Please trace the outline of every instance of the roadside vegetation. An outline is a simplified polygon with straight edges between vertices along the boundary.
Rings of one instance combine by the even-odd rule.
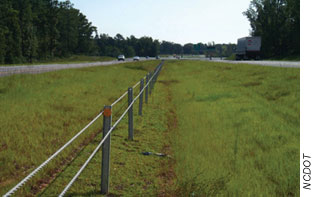
[[[135,116],[135,140],[131,142],[127,140],[127,117],[113,133],[111,140],[111,167],[110,194],[114,196],[203,196],[228,195],[299,196],[299,80],[299,69],[256,66],[252,65],[194,61],[175,61],[166,61],[147,105],[144,105],[143,117]],[[126,90],[157,65],[159,61],[147,61],[113,66],[65,70],[34,75],[16,75],[0,78],[0,123],[1,127],[0,138],[0,175],[1,195],[9,189],[24,176],[56,150],[98,114],[104,104],[110,104]],[[59,194],[97,145],[101,137],[100,131],[102,123],[101,119],[90,129],[56,161],[51,164],[39,175],[22,189],[19,194],[39,194],[46,196]],[[68,196],[99,195],[101,156],[99,152],[69,191]],[[126,106],[126,98],[113,107],[114,122]],[[169,157],[145,156],[140,153],[145,151],[167,153]],[[138,107],[136,103],[134,109],[136,115]]]
[[[173,102],[176,106],[177,122],[177,131],[172,138],[172,147],[176,161],[175,173],[177,177],[177,196],[210,196],[221,195],[228,196],[241,195],[250,196],[258,194],[264,196],[299,196],[299,122],[300,117],[299,112],[299,69],[293,68],[282,68],[257,66],[242,64],[238,65],[187,61],[179,62],[174,61],[166,66],[164,71],[168,76],[167,80],[172,84]]]

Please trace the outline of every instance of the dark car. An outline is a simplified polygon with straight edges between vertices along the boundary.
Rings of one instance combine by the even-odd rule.
[[[158,56],[156,56],[156,59],[160,59],[160,57]]]

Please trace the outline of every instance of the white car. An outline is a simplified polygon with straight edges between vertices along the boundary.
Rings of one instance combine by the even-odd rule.
[[[140,57],[139,56],[135,56],[134,58],[133,56],[133,61],[139,61],[140,59]]]
[[[118,61],[122,60],[120,61],[125,61],[125,56],[123,55],[119,55],[117,59],[118,59]]]

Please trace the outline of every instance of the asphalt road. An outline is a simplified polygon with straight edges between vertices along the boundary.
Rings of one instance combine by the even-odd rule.
[[[265,66],[285,67],[289,67],[300,68],[300,62],[298,61],[255,61],[251,60],[245,61],[240,61],[222,60],[214,60],[212,61],[221,62],[230,63],[234,64],[238,64],[242,63],[258,65]]]
[[[53,64],[33,65],[13,66],[0,66],[0,77],[16,74],[35,74],[39,73],[52,71],[64,69],[79,68],[85,67],[104,66],[108,66],[110,65],[124,63],[128,62],[132,62],[132,58],[128,58],[124,61],[116,61],[118,60],[110,61],[99,62],[83,63],[63,64]]]
[[[105,66],[123,63],[132,62],[132,58],[127,58],[126,61],[116,61],[118,60],[101,62],[84,63],[62,64],[52,64],[36,65],[14,66],[0,66],[0,77],[16,74],[35,74],[39,73],[52,71],[64,69],[77,68],[88,67],[101,66]],[[292,61],[240,61],[222,60],[219,58],[214,58],[211,60],[208,58],[182,58],[179,60],[192,60],[207,61],[220,62],[236,64],[244,63],[249,64],[259,65],[266,66],[287,67],[291,67],[300,68],[300,62]],[[177,60],[176,58],[170,57],[162,58],[162,59],[169,60]],[[151,58],[147,59],[145,58],[141,58],[140,61],[151,60],[156,58]]]
[[[228,63],[237,64],[251,64],[265,66],[284,67],[289,67],[300,68],[300,62],[298,61],[275,61],[253,60],[244,60],[240,61],[230,60],[222,60],[219,58],[212,58],[212,60],[211,60],[208,58],[182,58],[180,59],[191,60],[209,61],[218,62]],[[170,57],[166,59],[176,59],[174,58],[170,58]]]

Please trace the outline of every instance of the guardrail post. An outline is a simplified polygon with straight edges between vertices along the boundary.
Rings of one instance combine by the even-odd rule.
[[[102,145],[102,158],[101,177],[101,193],[104,194],[108,194],[109,192],[109,173],[110,153],[110,135],[109,135]],[[111,112],[111,106],[104,106],[104,110],[103,115],[104,115],[103,122],[103,139],[111,128],[111,121],[112,117]]]
[[[133,105],[129,108],[128,113],[128,138],[129,140],[133,140]],[[128,89],[128,105],[129,107],[132,102],[133,100],[133,89],[134,88],[130,87]]]
[[[141,117],[142,115],[142,111],[143,97],[143,92],[142,92],[139,97],[139,113],[138,113]],[[144,87],[144,79],[141,79],[140,84],[140,93]]]
[[[145,102],[147,105],[148,101],[148,86],[150,85],[147,85],[148,84],[149,78],[149,74],[147,74],[146,77],[146,82],[147,87],[146,85],[145,91]]]

